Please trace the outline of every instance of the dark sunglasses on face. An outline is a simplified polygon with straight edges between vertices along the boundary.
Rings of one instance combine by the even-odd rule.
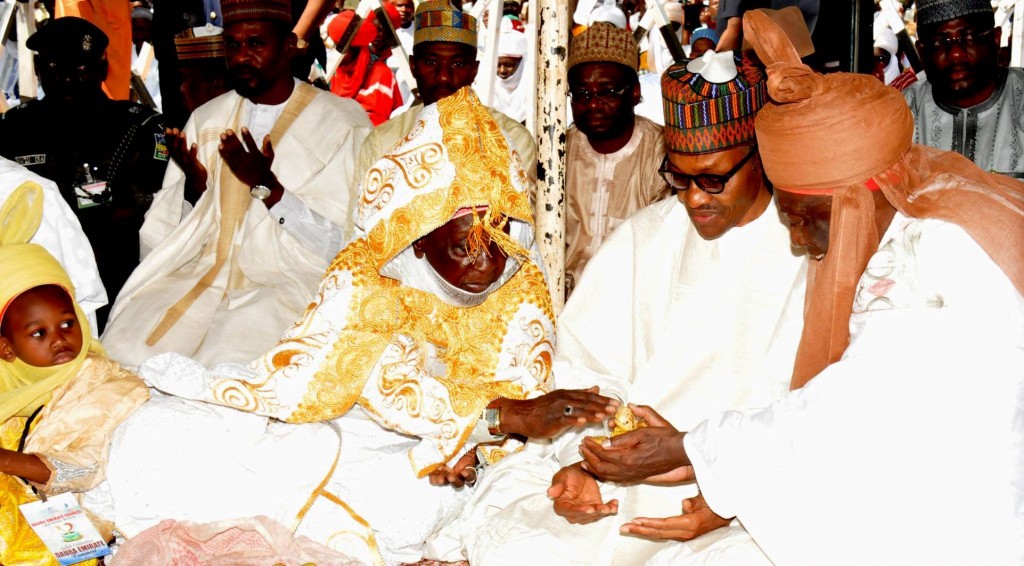
[[[691,182],[706,193],[715,195],[723,192],[727,183],[757,152],[757,145],[752,145],[746,156],[726,173],[722,175],[709,174],[693,175],[688,175],[669,169],[668,155],[666,156],[658,172],[668,185],[677,190],[686,190],[690,188]]]

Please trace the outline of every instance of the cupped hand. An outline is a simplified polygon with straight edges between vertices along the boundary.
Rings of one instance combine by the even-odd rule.
[[[618,512],[618,501],[613,499],[606,503],[603,502],[598,483],[594,477],[583,470],[578,462],[577,464],[563,468],[553,476],[552,483],[547,492],[548,496],[553,499],[553,508],[555,513],[573,524],[589,524]]]
[[[194,143],[189,146],[184,132],[176,128],[166,128],[165,133],[165,140],[169,156],[182,170],[185,176],[188,189],[196,198],[205,191],[208,177],[207,169],[198,158],[198,146]]]
[[[584,468],[602,481],[623,482],[638,482],[664,475],[684,466],[689,466],[689,460],[685,453],[682,440],[685,434],[678,431],[650,407],[629,405],[635,415],[640,416],[648,423],[647,427],[622,434],[605,441],[603,445],[590,438],[585,438],[579,449],[585,460]]]
[[[518,434],[532,438],[551,438],[570,428],[603,421],[613,416],[619,404],[617,400],[598,394],[599,388],[595,386],[585,390],[572,390],[560,389],[532,399],[520,400],[504,399],[500,401],[501,432],[507,434]]]
[[[717,515],[707,505],[702,495],[698,494],[696,497],[684,500],[682,507],[683,515],[665,518],[650,518],[638,517],[620,527],[620,533],[640,536],[645,538],[684,541],[690,540],[714,530],[729,525],[730,520]]]
[[[220,135],[221,142],[218,148],[220,155],[239,181],[251,187],[259,184],[270,185],[274,176],[271,170],[274,158],[274,151],[269,136],[264,139],[262,146],[257,145],[250,132],[247,128],[242,128],[239,138],[230,128]]]

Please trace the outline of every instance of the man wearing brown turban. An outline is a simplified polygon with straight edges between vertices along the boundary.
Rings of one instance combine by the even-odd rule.
[[[708,507],[720,516],[737,518],[774,564],[1021,564],[1024,559],[1024,193],[1023,183],[983,171],[961,155],[912,144],[913,122],[898,92],[865,75],[818,75],[802,64],[778,26],[758,11],[744,17],[744,26],[768,72],[769,103],[757,114],[756,129],[762,160],[795,244],[817,258],[809,275],[805,323],[790,395],[762,410],[718,414],[685,433],[668,426],[649,428],[615,437],[608,449],[588,442],[582,449],[589,469],[608,478],[637,465],[679,477],[694,473]],[[625,524],[623,531],[643,535],[644,517]],[[616,445],[631,446],[632,461],[624,462]]]

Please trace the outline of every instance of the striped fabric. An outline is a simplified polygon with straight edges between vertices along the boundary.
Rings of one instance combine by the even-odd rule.
[[[226,26],[236,22],[254,20],[269,20],[280,21],[289,25],[293,24],[290,0],[221,0],[222,18]]]
[[[424,42],[448,42],[461,43],[472,46],[475,50],[477,46],[477,20],[469,14],[456,10],[446,2],[440,1],[427,1],[419,4],[414,17],[415,21],[414,46]]]
[[[200,37],[195,37],[191,28],[179,34],[174,37],[175,47],[179,61],[190,61],[195,62],[199,60],[224,58],[225,53],[223,36],[219,34]]]
[[[755,138],[754,129],[754,118],[767,99],[763,72],[754,67],[742,65],[737,61],[738,76],[730,82],[719,84],[711,83],[698,74],[688,71],[685,64],[676,65],[667,70],[662,77],[662,88],[665,125],[663,132],[668,150],[684,153],[704,153],[722,150],[751,141]]]

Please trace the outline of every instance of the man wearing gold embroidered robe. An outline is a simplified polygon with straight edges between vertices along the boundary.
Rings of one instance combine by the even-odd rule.
[[[553,345],[553,317],[532,225],[524,171],[506,136],[468,88],[423,109],[415,131],[367,173],[357,215],[358,237],[335,258],[305,316],[285,333],[279,344],[247,366],[223,363],[209,370],[182,355],[164,354],[145,362],[139,372],[158,389],[181,397],[209,401],[210,406],[161,395],[140,412],[149,424],[124,426],[121,443],[114,442],[109,473],[116,523],[130,535],[162,518],[210,521],[246,514],[265,514],[355,558],[379,555],[388,564],[419,561],[425,541],[459,513],[470,490],[434,486],[425,476],[448,467],[465,471],[466,454],[489,462],[516,448],[515,441],[496,439],[480,423],[481,412],[495,400],[512,400],[504,406],[500,432],[538,435],[538,428],[506,428],[521,406],[551,405],[565,426],[602,419],[607,399],[582,391],[548,393]],[[273,473],[262,477],[260,465],[238,465],[247,458],[238,448],[248,442],[261,451],[276,442],[280,460],[306,460],[323,475],[319,484],[278,474],[287,463],[272,462]],[[455,225],[467,229],[461,236],[451,236],[449,253],[471,257],[472,268],[455,277],[434,265],[434,237]],[[225,411],[236,424],[265,415],[302,426],[270,422],[262,436],[246,423],[199,428],[192,419],[182,423],[194,433],[180,433],[175,425],[185,411],[202,420],[205,413]],[[290,456],[282,436],[300,429],[327,429],[324,420],[338,435],[333,447],[309,439]],[[231,495],[220,494],[202,483],[211,468],[232,478]],[[177,407],[156,418],[160,404]],[[577,417],[562,414],[570,404]]]
[[[169,130],[168,143],[173,160],[139,235],[144,258],[116,300],[104,338],[112,358],[133,367],[154,354],[172,351],[192,356],[203,362],[248,361],[271,346],[287,326],[299,318],[311,298],[319,276],[344,243],[357,188],[347,184],[352,177],[356,153],[371,126],[358,104],[319,91],[292,79],[288,64],[295,47],[288,0],[223,1],[227,66],[237,88],[198,108],[182,131]]]

